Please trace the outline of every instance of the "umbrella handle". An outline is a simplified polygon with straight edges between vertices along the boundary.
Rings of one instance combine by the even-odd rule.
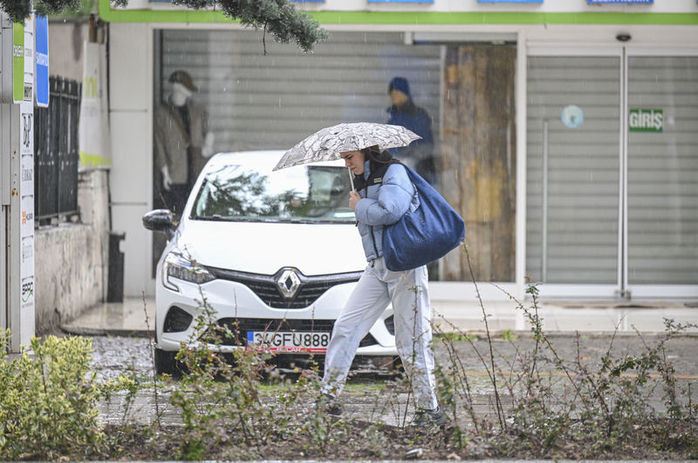
[[[347,167],[348,172],[350,180],[351,185],[351,189],[354,190],[355,190],[354,184],[354,180],[353,182],[354,177],[349,167]]]

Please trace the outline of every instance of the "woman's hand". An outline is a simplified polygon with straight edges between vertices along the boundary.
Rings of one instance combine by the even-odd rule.
[[[356,205],[359,201],[361,198],[359,194],[354,190],[351,190],[350,194],[349,205],[352,211],[355,210]]]

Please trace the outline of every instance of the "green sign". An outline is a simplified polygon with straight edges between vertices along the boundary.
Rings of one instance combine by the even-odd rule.
[[[630,109],[629,114],[629,132],[663,132],[664,121],[663,109]]]
[[[24,35],[24,24],[14,22],[13,27],[13,99],[16,104],[24,100]]]

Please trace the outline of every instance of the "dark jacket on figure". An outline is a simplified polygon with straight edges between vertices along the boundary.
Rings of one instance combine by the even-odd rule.
[[[415,170],[434,186],[437,182],[436,169],[433,156],[433,138],[431,126],[431,118],[425,110],[416,106],[410,98],[405,104],[399,106],[393,105],[387,110],[390,115],[388,124],[403,126],[423,138],[411,143],[408,147],[392,148],[388,150],[393,156],[400,159]]]
[[[431,127],[431,118],[425,110],[415,105],[411,99],[402,105],[398,106],[394,105],[390,106],[387,110],[390,116],[387,124],[402,126],[412,131],[423,138],[414,142],[414,144],[426,143],[427,144],[433,144],[433,139]]]

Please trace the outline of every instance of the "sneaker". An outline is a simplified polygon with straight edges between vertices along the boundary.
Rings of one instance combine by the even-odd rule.
[[[444,426],[447,422],[447,418],[439,406],[434,410],[418,409],[415,414],[413,419],[409,425],[413,428],[425,428],[437,426]]]
[[[323,393],[317,400],[315,405],[316,411],[324,413],[334,416],[340,416],[343,412],[342,408],[335,397],[329,394]]]

